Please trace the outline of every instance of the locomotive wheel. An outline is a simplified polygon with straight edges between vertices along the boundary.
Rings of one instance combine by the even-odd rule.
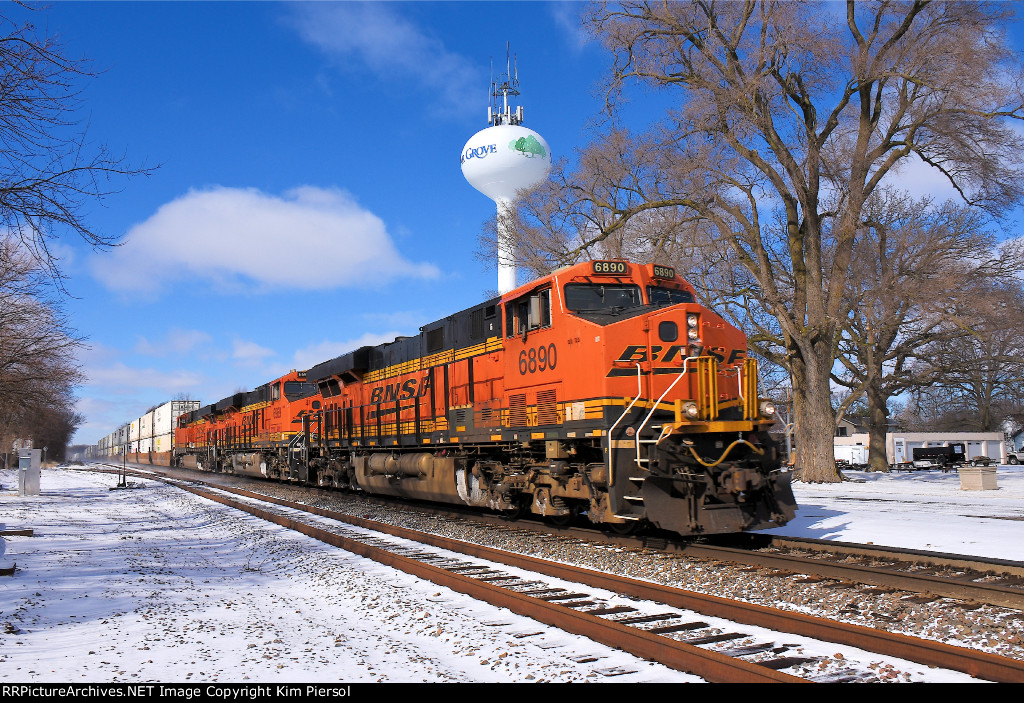
[[[574,523],[579,513],[578,507],[570,505],[568,514],[555,516],[556,515],[546,516],[549,523],[556,527],[567,527]]]
[[[519,502],[512,508],[501,512],[502,517],[511,521],[515,521],[520,519],[528,509],[528,505],[521,502]]]
[[[623,523],[605,523],[604,527],[611,533],[622,536],[630,536],[640,531],[643,522],[639,520],[630,520]]]

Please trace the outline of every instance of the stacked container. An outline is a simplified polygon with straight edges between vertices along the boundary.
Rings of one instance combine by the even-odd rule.
[[[177,417],[200,407],[200,402],[193,400],[171,400],[154,408],[97,441],[97,455],[103,457],[117,456],[126,453],[138,455],[152,453],[172,452],[173,440]]]

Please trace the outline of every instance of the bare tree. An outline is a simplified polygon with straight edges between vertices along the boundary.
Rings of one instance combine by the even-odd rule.
[[[915,372],[933,377],[935,382],[914,389],[903,419],[911,428],[958,429],[968,428],[977,431],[997,431],[1003,429],[1004,421],[1019,411],[1024,374],[1024,288],[1019,281],[1009,280],[1000,286],[978,294],[970,318],[968,333],[937,345],[927,357],[917,360]]]
[[[960,338],[973,332],[980,304],[992,291],[1024,270],[1024,263],[1013,245],[999,247],[993,234],[984,228],[980,212],[950,202],[935,207],[928,198],[915,199],[894,191],[878,191],[865,205],[865,227],[852,252],[847,316],[840,341],[838,358],[843,367],[834,379],[850,391],[838,406],[839,417],[852,403],[865,399],[864,413],[869,433],[869,463],[873,470],[888,471],[885,443],[890,399],[906,391],[940,382],[945,374],[958,373],[935,360]]]
[[[704,1],[663,3],[629,2],[596,6],[587,24],[614,54],[607,105],[614,116],[623,87],[638,82],[658,88],[678,90],[679,107],[668,114],[664,124],[630,144],[605,138],[585,151],[577,175],[562,177],[562,207],[547,210],[577,227],[563,250],[589,251],[643,213],[666,209],[681,222],[696,223],[729,247],[733,263],[745,269],[755,286],[756,304],[773,318],[790,375],[803,479],[813,481],[839,481],[832,456],[835,421],[830,382],[844,319],[855,242],[862,228],[865,204],[887,178],[915,158],[937,170],[972,204],[998,213],[1019,201],[1022,140],[1006,121],[1024,118],[1021,67],[1001,34],[1011,6],[992,3],[932,2],[847,3],[843,14],[832,4]],[[562,226],[557,217],[550,217],[552,232]]]
[[[57,299],[47,294],[53,290],[52,280],[16,236],[0,239],[0,446],[7,450],[14,439],[35,437],[43,430],[41,419],[49,420],[58,415],[74,420],[72,390],[83,378],[75,359],[76,353],[83,341],[70,327]]]
[[[69,58],[65,48],[53,38],[39,35],[31,24],[18,25],[0,16],[0,200],[0,227],[15,234],[35,257],[46,266],[59,287],[63,279],[49,244],[64,233],[76,234],[93,247],[104,248],[114,244],[114,237],[98,232],[84,219],[83,205],[99,201],[114,192],[113,181],[126,176],[151,173],[152,169],[131,167],[104,146],[89,143],[80,108],[79,82],[94,76],[86,60]]]

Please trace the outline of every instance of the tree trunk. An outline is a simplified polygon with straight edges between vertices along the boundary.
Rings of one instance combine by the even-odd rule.
[[[882,369],[876,369],[871,372],[871,378],[866,389],[868,415],[869,447],[869,470],[880,472],[889,472],[886,444],[886,437],[888,430],[888,419],[886,399],[882,386]]]
[[[840,482],[842,478],[836,467],[834,454],[835,414],[831,402],[830,370],[832,358],[831,346],[819,343],[811,345],[815,352],[806,357],[798,354],[790,357],[791,374],[794,393],[794,415],[798,418],[796,430],[797,451],[796,478],[806,482],[823,483]]]

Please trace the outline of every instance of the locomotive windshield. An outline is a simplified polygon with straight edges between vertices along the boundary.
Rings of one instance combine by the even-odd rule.
[[[292,381],[284,382],[284,392],[287,400],[291,401],[314,394],[319,391],[316,384],[303,382]]]
[[[672,305],[680,303],[695,303],[693,295],[689,291],[677,289],[652,286],[648,286],[648,297],[652,305]]]
[[[640,293],[640,289],[638,285],[576,284],[566,284],[565,289],[565,303],[567,308],[574,312],[593,312],[636,307],[643,304]]]

